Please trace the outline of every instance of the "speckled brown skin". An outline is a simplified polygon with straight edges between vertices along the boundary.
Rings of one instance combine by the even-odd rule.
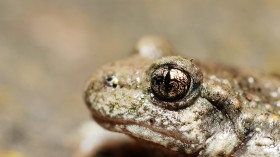
[[[173,151],[181,152],[187,155],[212,156],[280,156],[280,81],[279,76],[260,72],[240,70],[222,65],[207,63],[203,63],[174,55],[174,50],[170,44],[162,39],[154,37],[141,39],[136,49],[138,53],[131,57],[102,67],[93,76],[89,82],[85,92],[85,100],[95,120],[106,129],[123,133],[144,141],[158,145]],[[151,90],[151,71],[165,63],[178,65],[189,71],[193,81],[200,82],[188,91],[184,97],[172,102],[167,102],[155,97]],[[177,102],[179,107],[167,107]],[[111,77],[113,77],[113,87]]]

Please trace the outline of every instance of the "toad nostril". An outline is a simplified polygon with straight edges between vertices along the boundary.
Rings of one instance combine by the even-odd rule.
[[[105,78],[106,82],[106,85],[110,87],[116,88],[118,86],[119,82],[118,78],[115,76],[109,76]]]
[[[112,87],[115,88],[117,87],[117,84],[113,84]]]
[[[113,80],[113,77],[111,76],[109,77],[106,78],[106,79],[108,82]]]

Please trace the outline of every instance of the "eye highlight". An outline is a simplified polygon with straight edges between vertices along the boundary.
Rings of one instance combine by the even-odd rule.
[[[157,68],[152,74],[151,83],[151,88],[153,92],[155,95],[163,100],[168,101],[173,101],[179,99],[181,99],[187,92],[189,88],[190,78],[187,72],[182,71],[184,70],[178,69],[176,68],[171,65],[168,65]]]
[[[191,105],[198,96],[200,92],[201,87],[200,86],[202,82],[203,77],[202,73],[199,68],[196,67],[192,62],[193,61],[177,56],[169,56],[156,61],[150,68],[148,72],[150,83],[149,91],[147,91],[151,93],[151,100],[154,104],[168,109],[175,110],[181,109]]]

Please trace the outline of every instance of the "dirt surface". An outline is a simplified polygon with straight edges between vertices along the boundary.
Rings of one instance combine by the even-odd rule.
[[[82,100],[84,84],[94,70],[104,63],[119,59],[127,56],[135,43],[142,36],[152,34],[164,36],[174,43],[180,53],[196,59],[207,60],[209,59],[241,67],[255,68],[280,73],[280,2],[276,0],[223,1],[225,0],[212,1],[180,0],[171,1],[151,0],[136,1],[126,0],[86,1],[70,0],[27,0],[23,1],[17,0],[0,0],[0,7],[0,140],[0,157],[4,156],[23,157],[50,156],[61,157],[72,156],[75,145],[76,133],[79,127],[91,118]]]

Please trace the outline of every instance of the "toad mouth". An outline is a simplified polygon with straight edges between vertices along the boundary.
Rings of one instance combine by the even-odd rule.
[[[203,147],[199,141],[190,140],[184,139],[180,133],[178,132],[173,132],[171,133],[168,131],[154,126],[127,120],[124,122],[123,120],[119,119],[111,119],[105,118],[96,113],[95,112],[92,116],[97,122],[101,124],[101,126],[109,130],[126,134],[137,139],[143,140],[154,144],[159,145],[172,150],[175,151],[184,152],[193,154],[194,152],[187,149],[189,148],[193,148],[197,147],[196,151]]]

